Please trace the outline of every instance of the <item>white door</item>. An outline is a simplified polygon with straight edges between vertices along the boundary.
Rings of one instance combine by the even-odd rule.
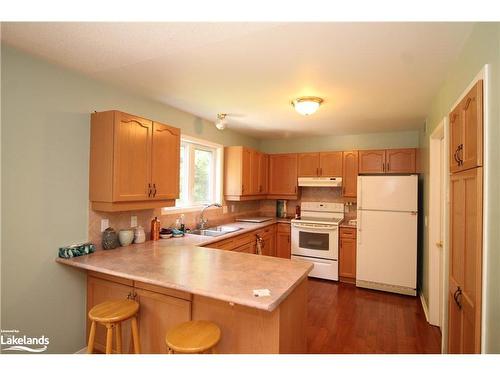
[[[404,176],[358,176],[358,182],[357,187],[358,189],[357,202],[358,209],[384,210],[391,211],[417,211],[418,203],[418,175],[406,175]]]
[[[358,211],[357,224],[357,279],[359,280],[416,289],[417,258],[417,215],[409,212]]]

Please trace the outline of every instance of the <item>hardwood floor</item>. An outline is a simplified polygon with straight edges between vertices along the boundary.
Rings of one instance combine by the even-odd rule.
[[[350,353],[354,354],[373,353],[440,353],[441,334],[439,328],[429,325],[426,320],[419,298],[357,288],[353,285],[310,278],[308,288],[308,353]]]

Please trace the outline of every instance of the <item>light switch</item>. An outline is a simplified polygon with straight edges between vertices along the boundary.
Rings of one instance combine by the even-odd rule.
[[[104,232],[109,226],[109,219],[101,219],[101,232]]]
[[[133,227],[137,227],[137,217],[136,215],[132,215],[131,218],[131,223],[130,225],[133,229]]]

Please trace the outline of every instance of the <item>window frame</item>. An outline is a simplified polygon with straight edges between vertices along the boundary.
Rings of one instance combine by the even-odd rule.
[[[180,194],[174,207],[166,207],[162,208],[162,214],[169,214],[177,212],[186,212],[198,210],[210,203],[222,203],[223,163],[223,145],[185,135],[181,135],[181,148],[185,147],[186,165],[185,169],[187,176],[187,183],[179,178],[179,185],[186,183],[187,193],[187,201],[183,205],[180,201]],[[210,182],[210,196],[208,202],[193,202],[192,197],[194,189],[194,162],[195,150],[208,151],[213,153],[211,165]]]

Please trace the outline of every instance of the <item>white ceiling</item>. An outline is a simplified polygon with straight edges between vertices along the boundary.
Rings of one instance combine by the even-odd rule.
[[[432,100],[444,78],[450,65],[456,58],[472,27],[472,23],[2,23],[2,41],[58,64],[80,71],[90,76],[117,84],[212,121],[218,112],[228,112],[229,127],[262,138],[328,134],[333,135],[415,129],[422,125]],[[292,99],[304,95],[322,96],[326,101],[315,115],[305,117],[298,115],[289,104]]]

